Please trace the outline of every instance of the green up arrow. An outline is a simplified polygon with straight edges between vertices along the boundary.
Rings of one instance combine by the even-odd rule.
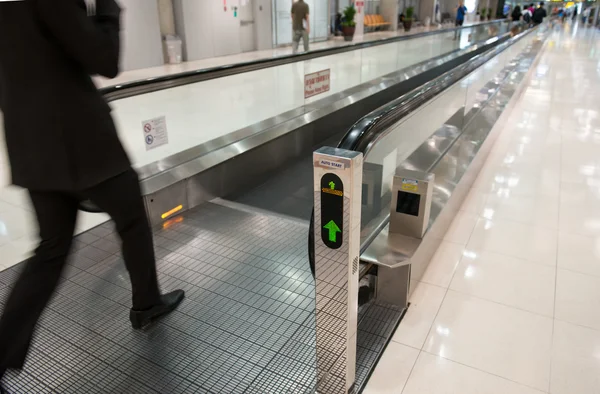
[[[323,227],[328,230],[329,230],[329,241],[332,242],[336,242],[337,237],[337,233],[341,232],[341,231],[337,224],[332,220],[328,223],[328,224]]]
[[[329,184],[331,190],[335,190],[335,183],[332,181],[330,181]]]

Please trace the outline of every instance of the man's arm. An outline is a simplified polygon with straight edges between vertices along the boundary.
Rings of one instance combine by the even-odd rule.
[[[310,34],[310,20],[308,12],[305,17],[306,25],[306,29],[305,29],[308,34]]]
[[[110,78],[117,77],[119,70],[119,60],[120,42],[119,38],[120,22],[120,9],[115,0],[96,0],[96,16],[88,16],[85,4],[82,0],[36,0],[40,18],[67,53],[82,65],[89,74],[98,74]]]

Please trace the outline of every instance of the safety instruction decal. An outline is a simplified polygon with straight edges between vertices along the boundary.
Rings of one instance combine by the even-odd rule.
[[[142,122],[143,128],[144,142],[146,147],[146,151],[168,144],[168,135],[165,116],[159,117]]]
[[[401,189],[407,191],[418,192],[418,181],[404,178],[402,180],[402,184]]]

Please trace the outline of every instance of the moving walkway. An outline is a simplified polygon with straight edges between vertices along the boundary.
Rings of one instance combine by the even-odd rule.
[[[491,123],[490,113],[503,112],[496,107],[486,112],[483,105],[501,96],[504,79],[495,77],[517,57],[537,37],[537,30],[510,33],[507,25],[499,22],[461,30],[465,45],[357,85],[318,101],[306,101],[303,107],[223,137],[181,151],[139,168],[149,216],[154,226],[159,275],[163,288],[185,288],[188,298],[177,311],[143,333],[131,330],[126,318],[129,307],[129,284],[112,224],[104,224],[77,237],[72,261],[63,275],[63,283],[43,318],[24,372],[6,375],[7,385],[12,392],[212,393],[313,393],[318,382],[316,336],[321,335],[325,343],[335,344],[335,326],[324,332],[317,332],[315,311],[324,306],[315,302],[315,286],[309,263],[307,237],[313,202],[312,152],[327,144],[362,153],[365,157],[363,223],[361,231],[361,274],[374,279],[390,268],[380,250],[370,251],[387,225],[391,193],[384,181],[405,161],[424,171],[435,169],[461,140],[477,134],[483,143],[487,135],[483,128],[467,129],[481,115]],[[131,84],[107,90],[107,99],[127,101],[139,96],[143,102],[150,95],[206,81],[279,66],[290,66],[377,46],[406,44],[409,40],[396,39],[389,42],[363,45],[285,58]],[[407,306],[375,296],[384,293],[380,282],[372,279],[374,298],[360,307],[356,377],[353,390],[360,391]],[[419,152],[424,141],[439,148],[441,126],[446,146],[419,166],[412,152]],[[319,392],[339,392],[341,371],[329,368]],[[20,266],[0,273],[0,291],[5,297]],[[327,349],[329,367],[338,365],[341,349]],[[426,40],[440,34],[452,40],[454,30],[421,35]],[[124,106],[132,111],[133,102]]]

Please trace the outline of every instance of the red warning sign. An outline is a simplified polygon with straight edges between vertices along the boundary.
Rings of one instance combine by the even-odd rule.
[[[324,93],[330,90],[330,69],[329,69],[305,75],[305,99],[315,96],[319,94]]]
[[[360,14],[362,9],[364,6],[364,1],[361,1],[357,0],[355,4],[358,9],[358,13]]]

